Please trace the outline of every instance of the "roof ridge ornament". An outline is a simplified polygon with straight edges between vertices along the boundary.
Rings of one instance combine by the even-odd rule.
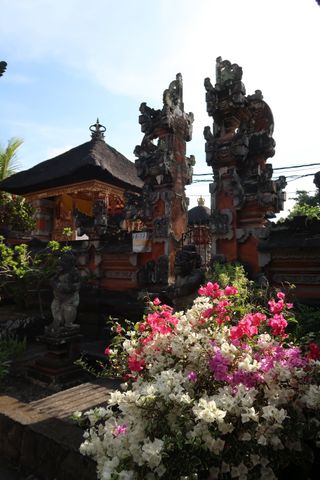
[[[205,204],[205,200],[202,196],[201,194],[200,196],[197,200],[198,206],[204,206]]]
[[[106,127],[99,123],[99,119],[98,117],[96,123],[90,126],[89,129],[91,132],[92,141],[93,140],[100,140],[104,141],[104,132],[106,131]]]

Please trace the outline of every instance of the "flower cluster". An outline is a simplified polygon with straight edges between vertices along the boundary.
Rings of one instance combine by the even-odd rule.
[[[238,294],[236,288],[229,286],[222,288],[216,283],[209,283],[199,289],[199,296],[187,312],[176,312],[156,299],[150,303],[150,312],[129,331],[116,330],[122,339],[121,346],[129,383],[124,384],[122,390],[112,393],[106,408],[86,413],[91,424],[81,448],[81,453],[92,456],[96,460],[99,480],[146,480],[191,478],[206,479],[274,479],[291,461],[303,459],[306,438],[317,443],[320,421],[320,388],[317,381],[320,373],[319,350],[315,343],[310,348],[310,352],[303,354],[299,347],[289,342],[286,332],[288,310],[292,308],[281,291],[269,302],[267,311],[252,311],[240,316],[237,306]],[[114,346],[106,350],[111,362],[118,356]]]

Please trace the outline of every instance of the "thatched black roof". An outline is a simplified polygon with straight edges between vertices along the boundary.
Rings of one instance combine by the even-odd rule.
[[[198,205],[188,211],[188,225],[205,225],[209,224],[210,216],[210,209],[207,207],[203,205]]]
[[[130,161],[115,149],[107,144],[102,140],[91,139],[92,140],[76,147],[66,152],[55,157],[40,163],[29,169],[15,174],[0,182],[0,189],[15,194],[26,194],[59,186],[67,185],[89,180],[99,180],[117,186],[132,190],[139,191],[142,186],[142,182],[137,175],[135,164]]]

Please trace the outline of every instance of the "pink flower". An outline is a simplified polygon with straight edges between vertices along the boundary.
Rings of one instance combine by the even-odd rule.
[[[275,314],[273,317],[268,320],[268,324],[272,329],[272,334],[275,336],[284,336],[285,334],[285,329],[287,325],[287,321],[285,319],[282,314]]]
[[[277,298],[281,300],[284,300],[285,298],[285,294],[282,292],[278,292],[277,294]]]
[[[108,356],[112,354],[114,352],[108,347],[107,346],[104,352],[104,354]]]
[[[309,344],[309,348],[310,350],[307,356],[308,359],[319,360],[320,358],[320,350],[319,346],[316,342],[312,342]]]
[[[251,337],[258,334],[258,328],[262,321],[266,320],[266,316],[258,311],[257,313],[245,315],[243,319],[240,320],[238,324],[230,329],[230,335],[233,340],[239,339],[245,336]]]
[[[114,436],[118,436],[126,433],[127,431],[127,427],[124,423],[123,425],[117,425],[114,430],[113,433]]]
[[[145,364],[144,360],[139,360],[137,356],[133,354],[128,357],[128,368],[133,372],[138,372],[142,371],[145,365]]]
[[[161,304],[161,302],[157,296],[153,301],[153,303],[156,307],[157,306]]]
[[[217,298],[221,296],[222,296],[223,292],[220,288],[219,284],[217,283],[208,282],[206,286],[200,287],[198,291],[199,295],[204,296],[212,297],[213,298]]]
[[[235,295],[238,293],[238,292],[237,288],[236,288],[232,286],[226,286],[225,290],[224,288],[224,293],[226,296]]]
[[[116,327],[116,333],[120,334],[122,332],[122,328],[120,324],[117,324]]]

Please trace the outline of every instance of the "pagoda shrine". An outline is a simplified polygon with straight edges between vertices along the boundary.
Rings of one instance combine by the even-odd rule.
[[[92,221],[92,227],[89,236],[94,236],[94,226],[97,226],[97,212],[100,206],[100,218],[103,213],[111,217],[124,209],[124,192],[128,190],[134,192],[140,192],[142,187],[142,181],[138,178],[134,164],[104,141],[105,126],[100,125],[98,118],[96,124],[91,126],[91,140],[49,160],[44,161],[25,171],[20,172],[5,179],[1,184],[1,189],[10,193],[22,195],[32,204],[36,211],[36,228],[32,235],[42,240],[67,240],[63,230],[68,227],[71,232],[70,240],[77,240],[77,215],[82,220],[87,218],[87,226]]]

